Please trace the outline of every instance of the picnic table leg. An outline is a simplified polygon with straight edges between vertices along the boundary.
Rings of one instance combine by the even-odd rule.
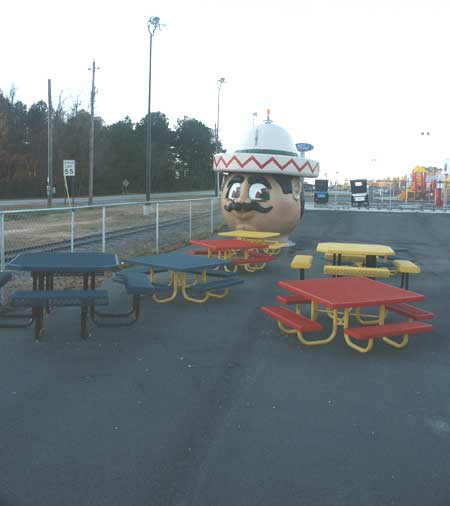
[[[398,349],[404,348],[408,343],[409,339],[409,335],[408,334],[404,334],[402,340],[399,342],[387,337],[382,337],[382,340],[388,344]],[[379,324],[384,324],[384,319],[387,312],[385,306],[381,306],[380,313],[382,309],[383,311],[383,315],[382,322]],[[380,318],[381,320],[381,315]]]
[[[80,333],[82,338],[86,340],[87,334],[87,318],[88,308],[87,304],[83,303],[81,305],[81,312]],[[84,273],[83,278],[83,290],[88,290],[89,282],[89,275]]]
[[[91,318],[94,323],[99,326],[110,327],[124,327],[133,325],[139,319],[140,311],[140,295],[134,294],[132,300],[132,307],[129,311],[122,313],[107,313],[98,311],[94,309],[93,316],[91,314]],[[132,320],[122,321],[117,321],[117,319],[124,318],[132,316]],[[97,317],[104,319],[105,321],[99,320]]]
[[[325,338],[310,341],[305,339],[302,332],[297,331],[297,336],[300,342],[305,345],[310,346],[317,346],[327,344],[334,340],[336,336],[339,324],[338,312],[335,308],[333,311],[333,325],[332,330],[329,336]]]
[[[317,321],[317,312],[318,312],[317,308],[317,304],[315,301],[311,301],[311,318],[313,321]]]
[[[382,324],[379,315],[372,315],[366,314],[362,315],[359,307],[355,309],[355,316],[358,322],[364,325],[380,325]],[[364,316],[369,318],[371,319],[365,319],[363,318]]]
[[[44,275],[45,289],[47,291],[51,290],[51,274],[49,273],[45,273]],[[51,310],[50,304],[47,300],[46,309],[46,313],[49,314]]]
[[[346,309],[344,315],[344,338],[347,345],[353,349],[361,353],[366,353],[372,350],[374,342],[374,339],[368,339],[366,347],[360,346],[355,343],[351,340],[350,336],[347,335],[346,330],[348,328],[349,316],[350,310]],[[380,315],[379,317],[380,325],[384,323],[385,313],[385,306],[380,306]],[[384,307],[384,312],[383,310]]]
[[[40,341],[38,340],[42,337],[43,331],[43,320],[44,308],[42,307],[32,307],[32,317],[35,323],[35,331],[34,336],[36,341]]]
[[[197,298],[193,297],[188,294],[187,289],[189,288],[186,284],[186,273],[182,273],[181,280],[181,288],[183,296],[185,299],[191,302],[199,303],[203,303],[207,301],[210,296],[210,292],[205,292],[204,296],[201,298]],[[206,273],[205,270],[202,274],[202,279],[205,279],[205,283],[206,281]],[[228,289],[225,289],[227,294],[228,293]],[[204,278],[203,276],[204,273]]]
[[[169,286],[172,286],[172,293],[169,297],[163,298],[159,298],[156,293],[152,295],[152,298],[155,302],[160,303],[165,303],[173,301],[176,297],[178,292],[178,289],[180,282],[177,272],[173,271],[171,277],[171,282]],[[151,281],[153,281],[153,269],[151,269]]]

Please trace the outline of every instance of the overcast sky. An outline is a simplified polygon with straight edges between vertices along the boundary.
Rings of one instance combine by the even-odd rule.
[[[90,66],[94,57],[100,69],[96,75],[96,113],[109,124],[128,116],[138,122],[147,112],[149,43],[147,18],[157,15],[166,26],[153,38],[152,89],[152,111],[159,110],[167,115],[171,125],[184,116],[194,117],[214,129],[217,115],[217,79],[226,78],[220,94],[220,135],[225,148],[231,152],[252,125],[254,111],[262,121],[268,107],[274,122],[287,129],[296,142],[307,142],[316,146],[309,156],[321,162],[321,174],[332,178],[406,175],[417,164],[442,166],[445,158],[450,157],[449,0],[226,0],[195,0],[115,1],[16,0],[2,4],[0,39],[0,89],[7,93],[12,84],[16,86],[16,98],[28,105],[47,98],[47,79],[52,78],[54,103],[61,92],[67,107],[78,97],[83,107],[88,109],[91,80]]]

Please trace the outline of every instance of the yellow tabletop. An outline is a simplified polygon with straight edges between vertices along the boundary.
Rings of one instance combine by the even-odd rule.
[[[223,232],[219,232],[218,235],[237,238],[248,239],[267,239],[280,236],[280,233],[276,232],[248,231],[249,230],[232,230],[234,231]]]
[[[391,256],[395,255],[395,251],[390,247],[385,245],[373,244],[349,243],[342,243],[324,242],[317,245],[316,251],[320,253],[324,253],[348,255],[382,256]]]

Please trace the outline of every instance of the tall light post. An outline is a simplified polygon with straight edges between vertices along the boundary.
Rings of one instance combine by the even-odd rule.
[[[48,208],[52,207],[53,195],[53,111],[52,104],[51,83],[51,79],[48,79],[48,169],[47,186]]]
[[[255,119],[257,118],[258,114],[257,112],[253,112],[252,117],[253,115],[253,120],[252,125],[254,129],[255,123]]]
[[[152,40],[156,30],[161,29],[160,18],[156,16],[153,16],[149,18],[147,25],[150,36],[149,51],[149,71],[148,94],[148,103],[147,126],[146,162],[145,184],[146,196],[146,201],[150,201],[151,189],[151,87],[152,65]]]
[[[218,80],[218,89],[217,108],[217,112],[216,135],[216,150],[215,148],[216,155],[219,151],[219,129],[220,107],[220,93],[222,85],[226,82],[224,77],[223,79],[223,77]],[[216,172],[215,177],[215,196],[217,197],[219,194],[219,174],[220,173]]]

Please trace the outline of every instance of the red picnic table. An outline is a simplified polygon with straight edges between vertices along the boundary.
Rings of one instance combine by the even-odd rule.
[[[277,285],[296,295],[288,297],[279,296],[278,300],[285,303],[296,304],[296,313],[283,307],[262,307],[262,311],[277,319],[282,330],[287,333],[297,333],[300,342],[309,345],[327,344],[335,338],[339,326],[343,326],[344,341],[352,348],[363,353],[370,351],[376,338],[381,338],[387,343],[397,348],[403,348],[407,343],[409,334],[431,331],[433,326],[419,321],[434,318],[433,314],[406,303],[424,300],[424,295],[367,278],[353,277],[342,277],[340,278],[326,278],[306,280],[295,280],[279,281]],[[311,341],[303,337],[303,332],[320,332],[324,328],[317,320],[318,311],[324,311],[332,318],[333,324],[331,333],[328,337],[324,337]],[[384,323],[388,310],[407,317],[408,322],[392,323]],[[311,319],[300,314],[300,303],[311,303]],[[364,307],[378,307],[378,315],[363,315],[359,310]],[[352,315],[362,326],[350,327],[349,322]],[[351,340],[368,341],[364,348]],[[404,336],[400,343],[389,338],[394,336]],[[318,309],[319,305],[324,306],[325,310]]]
[[[261,252],[261,250],[267,247],[267,244],[236,239],[228,240],[220,239],[218,240],[192,240],[189,242],[193,245],[200,246],[204,249],[198,250],[191,250],[190,253],[194,255],[201,254],[206,254],[210,257],[214,256],[226,260],[231,260],[233,264],[232,270],[236,271],[241,264],[247,272],[254,272],[263,268],[267,262],[273,261],[275,257]],[[227,266],[225,269],[230,270]]]

